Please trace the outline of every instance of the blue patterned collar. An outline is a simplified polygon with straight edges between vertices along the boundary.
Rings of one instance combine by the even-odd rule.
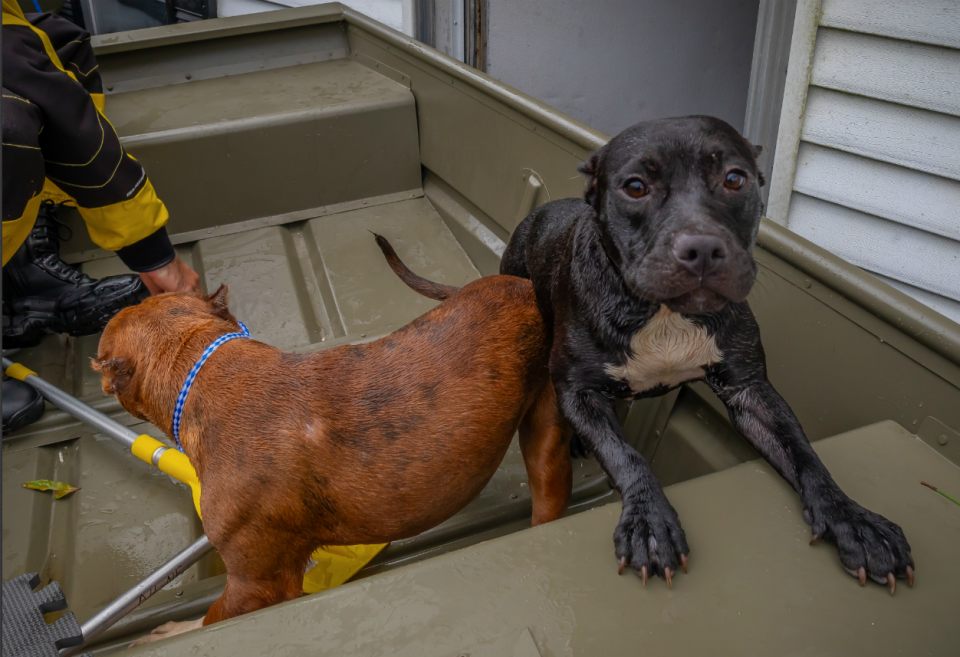
[[[250,333],[244,322],[238,322],[242,332],[224,334],[218,338],[206,348],[189,373],[183,385],[177,398],[173,416],[172,433],[178,450],[183,452],[180,441],[180,427],[183,411],[188,394],[195,379],[204,364],[217,349],[226,342],[238,338],[251,338]]]

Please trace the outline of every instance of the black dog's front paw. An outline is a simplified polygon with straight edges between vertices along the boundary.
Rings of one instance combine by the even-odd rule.
[[[629,564],[646,585],[648,576],[657,575],[665,578],[668,587],[672,587],[672,577],[680,566],[687,573],[687,557],[689,550],[684,533],[675,510],[662,493],[653,500],[630,502],[625,501],[620,521],[614,533],[615,552],[619,563],[619,574]]]
[[[901,528],[896,524],[848,499],[838,503],[821,505],[819,509],[809,507],[804,509],[804,518],[812,527],[814,536],[811,545],[821,539],[836,544],[842,565],[849,574],[859,579],[860,585],[864,586],[868,577],[880,584],[889,585],[891,594],[895,594],[897,578],[906,578],[909,585],[914,585],[914,565],[910,547]]]

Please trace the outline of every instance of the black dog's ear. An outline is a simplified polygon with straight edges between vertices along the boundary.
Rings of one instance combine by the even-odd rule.
[[[755,160],[763,153],[764,149],[762,145],[749,144],[753,156]],[[765,179],[761,171],[758,169],[757,173],[758,177],[759,186],[763,187],[766,183]]]
[[[203,296],[202,299],[207,302],[211,309],[212,314],[225,319],[232,319],[228,306],[229,300],[229,287],[225,284],[221,284],[219,288],[212,294]]]
[[[600,166],[600,152],[598,151],[586,162],[582,162],[578,167],[579,172],[588,176],[587,186],[584,193],[584,198],[588,204],[592,206],[596,212],[600,212],[600,207],[601,193],[599,188]]]
[[[132,391],[132,383],[135,370],[133,364],[129,359],[119,357],[102,360],[91,359],[92,368],[103,376],[103,391],[114,396],[128,398]]]

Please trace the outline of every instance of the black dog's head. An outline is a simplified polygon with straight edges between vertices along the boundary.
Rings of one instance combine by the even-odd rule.
[[[704,313],[720,310],[728,300],[744,301],[757,275],[752,253],[763,207],[759,191],[763,181],[754,159],[760,152],[724,121],[711,117],[695,116],[638,123],[619,134],[579,167],[590,178],[584,198],[595,209],[607,253],[618,266],[627,286],[639,297],[650,302],[665,304],[676,313]]]

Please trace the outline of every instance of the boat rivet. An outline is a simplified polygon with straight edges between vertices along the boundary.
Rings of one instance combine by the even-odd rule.
[[[108,85],[107,88],[108,91],[112,91],[114,88],[114,86],[112,85]]]
[[[805,279],[804,284],[805,288],[810,289],[812,285],[812,283],[809,279]]]
[[[518,497],[519,496],[515,493],[509,495],[510,499],[517,499]]]
[[[942,435],[938,436],[938,441],[940,445],[946,445],[948,441],[948,439],[946,435],[940,434]]]
[[[176,597],[178,598],[183,596],[183,591],[181,590],[176,593],[175,596]]]
[[[189,80],[190,79],[192,78],[192,75],[188,73],[185,76],[185,78]]]
[[[360,336],[361,338],[365,338],[366,336],[366,334],[361,334]]]

